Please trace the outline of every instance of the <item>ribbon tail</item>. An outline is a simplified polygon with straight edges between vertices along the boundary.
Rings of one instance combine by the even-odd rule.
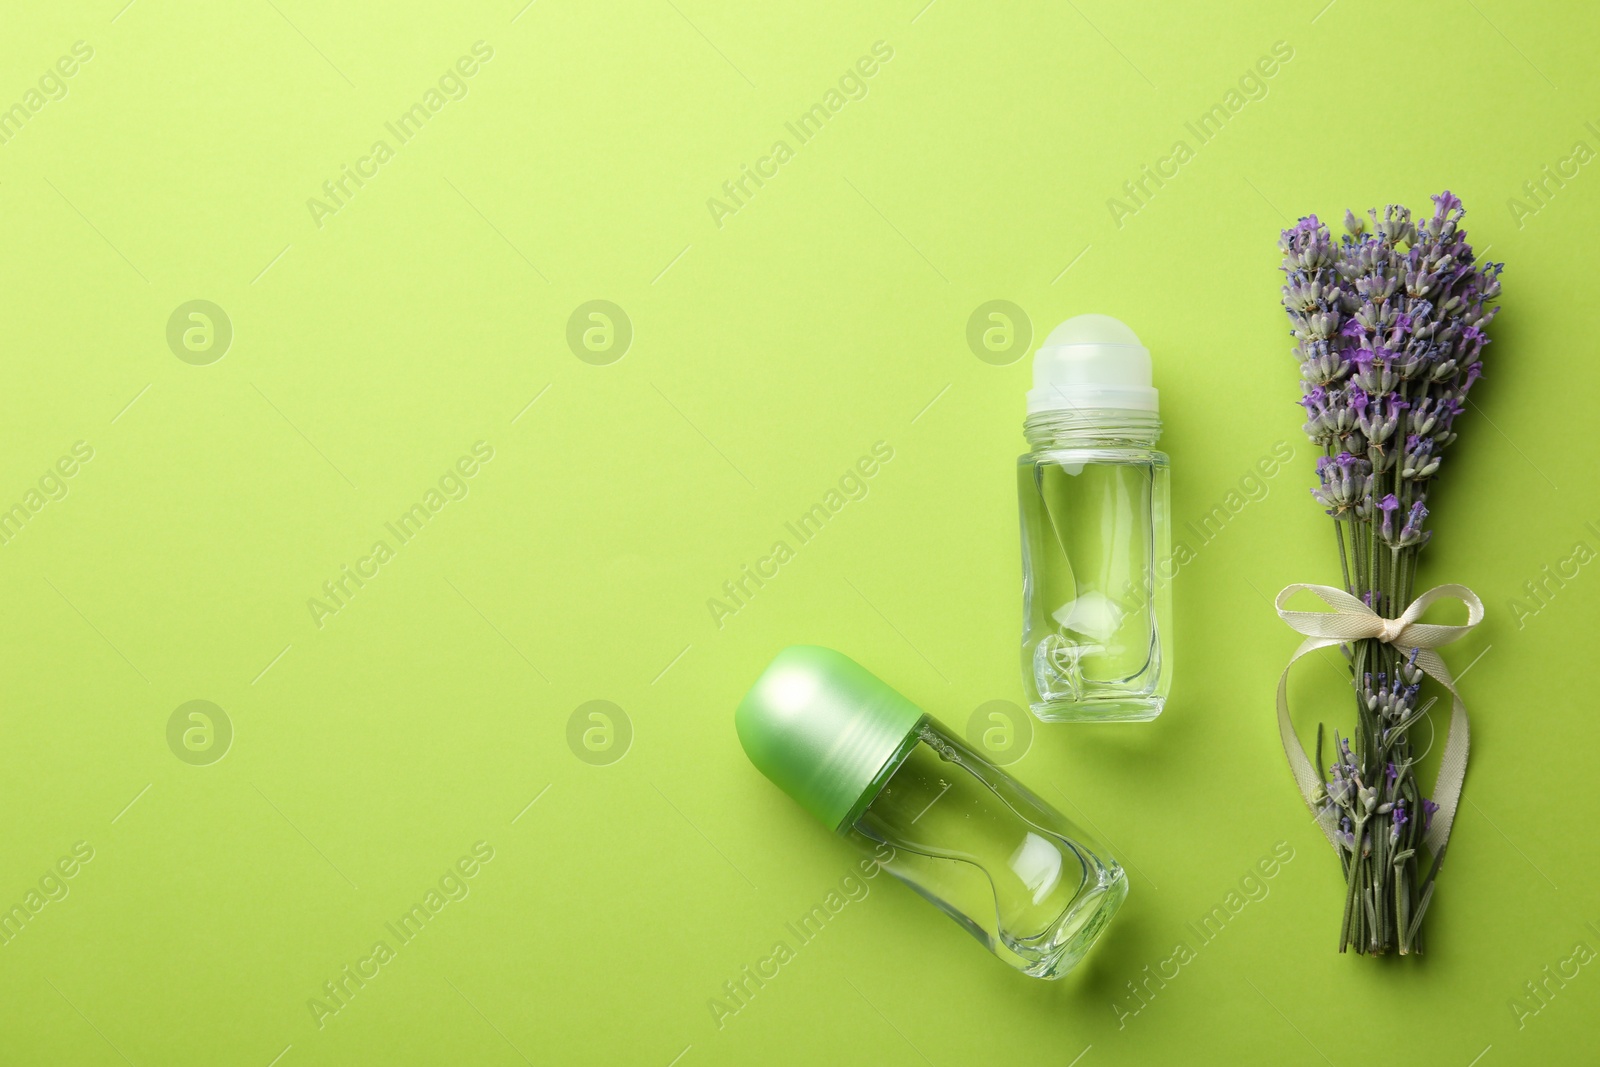
[[[1318,649],[1336,646],[1341,643],[1339,639],[1310,637],[1299,646],[1280,676],[1277,697],[1277,709],[1280,737],[1290,768],[1305,801],[1336,854],[1343,855],[1336,834],[1336,812],[1329,806],[1318,807],[1317,796],[1323,791],[1322,780],[1306,754],[1295,731],[1289,713],[1287,694],[1287,683],[1292,666],[1303,656]]]
[[[1435,783],[1433,801],[1439,806],[1432,818],[1424,837],[1424,842],[1435,857],[1442,854],[1449,837],[1458,808],[1467,766],[1470,740],[1467,710],[1456,689],[1453,678],[1438,653],[1430,649],[1419,650],[1417,661],[1424,671],[1444,686],[1452,695],[1452,715]]]

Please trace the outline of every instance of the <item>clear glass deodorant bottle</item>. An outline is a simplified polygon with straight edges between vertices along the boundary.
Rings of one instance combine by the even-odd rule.
[[[1068,319],[1054,330],[1037,351],[1024,431],[1031,450],[1018,459],[1024,606],[1021,672],[1034,714],[1043,721],[1141,721],[1159,716],[1169,692],[1172,663],[1171,618],[1171,542],[1168,458],[1155,448],[1161,426],[1149,352],[1130,328],[1110,316],[1087,314]]]
[[[793,646],[780,652],[737,707],[735,721],[741,743],[754,765],[822,822],[877,858],[883,867],[940,908],[1000,958],[1032,977],[1059,978],[1080,961],[1127,895],[1127,883],[1120,865],[1082,845],[1083,835],[1067,819],[1005,773],[984,761],[952,732],[853,661],[837,652],[816,646]]]

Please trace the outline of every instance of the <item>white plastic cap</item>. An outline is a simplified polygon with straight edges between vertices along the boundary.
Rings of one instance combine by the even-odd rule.
[[[1152,363],[1150,354],[1130,328],[1116,318],[1099,314],[1082,314],[1058,324],[1037,351],[1034,358],[1034,386],[1027,396],[1028,414],[1058,410],[1117,409],[1158,412],[1158,392],[1152,385]]]

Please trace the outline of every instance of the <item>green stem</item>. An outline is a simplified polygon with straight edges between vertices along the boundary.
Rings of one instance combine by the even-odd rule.
[[[1339,550],[1341,569],[1344,581],[1344,587],[1348,592],[1351,588],[1351,582],[1350,569],[1345,544],[1343,525],[1337,521],[1333,523]]]
[[[1365,940],[1364,935],[1365,920],[1360,900],[1360,895],[1365,867],[1362,852],[1365,842],[1366,816],[1355,819],[1354,841],[1347,890],[1345,916],[1341,932],[1341,951],[1350,946],[1357,946],[1358,953]]]

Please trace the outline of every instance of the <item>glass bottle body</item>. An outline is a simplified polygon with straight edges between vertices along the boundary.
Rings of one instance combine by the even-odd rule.
[[[937,906],[999,957],[1031,977],[1060,978],[1079,962],[1125,898],[1128,884],[1120,865],[1080,844],[1083,835],[1062,815],[1001,770],[988,763],[937,721],[925,716],[907,738],[905,755],[887,769],[885,782],[845,831],[862,848],[877,855],[883,867]],[[893,849],[885,861],[883,844]]]
[[[1170,587],[1172,572],[1168,457],[1154,448],[1160,424],[1153,412],[1050,412],[1030,417],[1024,428],[1032,448],[1017,461],[1022,546],[1024,619],[1021,655],[1024,682],[1034,714],[1044,721],[1143,721],[1160,715],[1169,692],[1172,656]]]

